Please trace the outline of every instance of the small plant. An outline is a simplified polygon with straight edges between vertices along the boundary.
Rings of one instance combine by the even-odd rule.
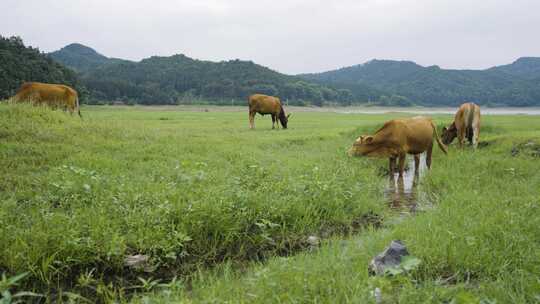
[[[160,286],[160,281],[162,280],[150,278],[149,279],[145,279],[141,277],[138,277],[138,279],[141,283],[141,284],[136,286],[136,287],[141,289],[145,292],[149,292],[153,290],[155,288]]]
[[[18,292],[12,295],[12,289],[17,286],[19,281],[26,277],[29,273],[24,273],[10,277],[9,277],[3,272],[0,281],[0,293],[2,297],[0,299],[0,304],[9,304],[22,303],[24,302],[22,298],[29,297],[41,297],[42,295],[36,293],[25,291]]]
[[[385,274],[391,275],[394,276],[407,273],[415,269],[420,265],[421,261],[421,260],[413,256],[404,256],[402,259],[400,264],[393,267],[388,267],[390,268],[386,269]]]

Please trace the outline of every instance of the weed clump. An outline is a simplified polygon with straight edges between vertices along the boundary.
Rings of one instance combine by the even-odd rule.
[[[530,141],[520,143],[518,144],[513,146],[511,150],[511,155],[513,156],[524,155],[532,157],[540,157],[540,144],[532,140],[528,140]]]

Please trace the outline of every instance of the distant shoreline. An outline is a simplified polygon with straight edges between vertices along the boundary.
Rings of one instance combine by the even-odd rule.
[[[284,108],[289,112],[319,112],[323,113],[328,112],[346,114],[375,114],[398,113],[423,114],[454,114],[458,107],[393,107],[371,106],[360,106],[338,107],[334,106],[326,107],[294,106],[288,106]],[[85,107],[129,109],[134,110],[157,111],[183,111],[206,112],[243,112],[247,111],[247,106],[213,105],[85,105]],[[490,107],[484,106],[480,109],[483,115],[540,115],[540,107]]]

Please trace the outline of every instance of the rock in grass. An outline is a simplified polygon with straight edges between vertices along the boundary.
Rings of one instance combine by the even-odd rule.
[[[124,265],[127,267],[137,270],[143,270],[146,272],[152,272],[154,268],[150,265],[149,260],[149,256],[140,254],[136,254],[138,255],[130,255],[125,257],[124,261]]]
[[[319,238],[316,236],[309,236],[306,241],[307,241],[307,243],[311,246],[318,246],[320,243]]]
[[[369,265],[369,274],[381,275],[385,273],[387,269],[398,266],[401,263],[402,257],[410,255],[409,254],[406,247],[400,240],[393,240],[387,248],[381,253],[372,259]]]

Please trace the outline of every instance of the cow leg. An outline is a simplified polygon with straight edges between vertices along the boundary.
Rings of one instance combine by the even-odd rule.
[[[415,154],[414,157],[414,164],[415,166],[414,171],[414,175],[420,174],[419,173],[420,157],[420,155],[419,154]]]
[[[471,126],[467,128],[466,137],[467,135],[467,140],[469,144],[469,145],[473,145],[474,140],[473,139],[474,135],[474,131],[472,126]]]
[[[403,175],[405,164],[406,154],[404,153],[399,155],[399,177],[403,177]]]
[[[463,142],[465,138],[466,132],[466,128],[462,128],[458,129],[458,142],[460,150],[462,147],[463,149]]]
[[[472,125],[473,131],[473,138],[472,145],[473,143],[473,148],[476,149],[478,145],[479,136],[480,128],[480,123],[479,119],[475,119],[473,122],[473,127]]]
[[[274,114],[271,114],[272,122],[272,129],[275,129],[275,119],[276,121]]]
[[[394,176],[393,175],[395,171],[395,169],[396,157],[390,157],[389,160],[389,172],[390,176]]]
[[[253,129],[254,127],[254,118],[256,113],[255,112],[251,112],[250,110],[249,115],[249,119],[250,129]]]
[[[419,177],[419,176],[415,174],[413,177],[412,187],[411,191],[412,189],[413,193],[418,183]]]
[[[428,148],[426,152],[426,166],[429,168],[427,169],[431,169],[432,153],[433,147],[432,143]]]
[[[476,149],[478,145],[479,131],[479,129],[477,128],[473,128],[472,144],[474,149]]]

